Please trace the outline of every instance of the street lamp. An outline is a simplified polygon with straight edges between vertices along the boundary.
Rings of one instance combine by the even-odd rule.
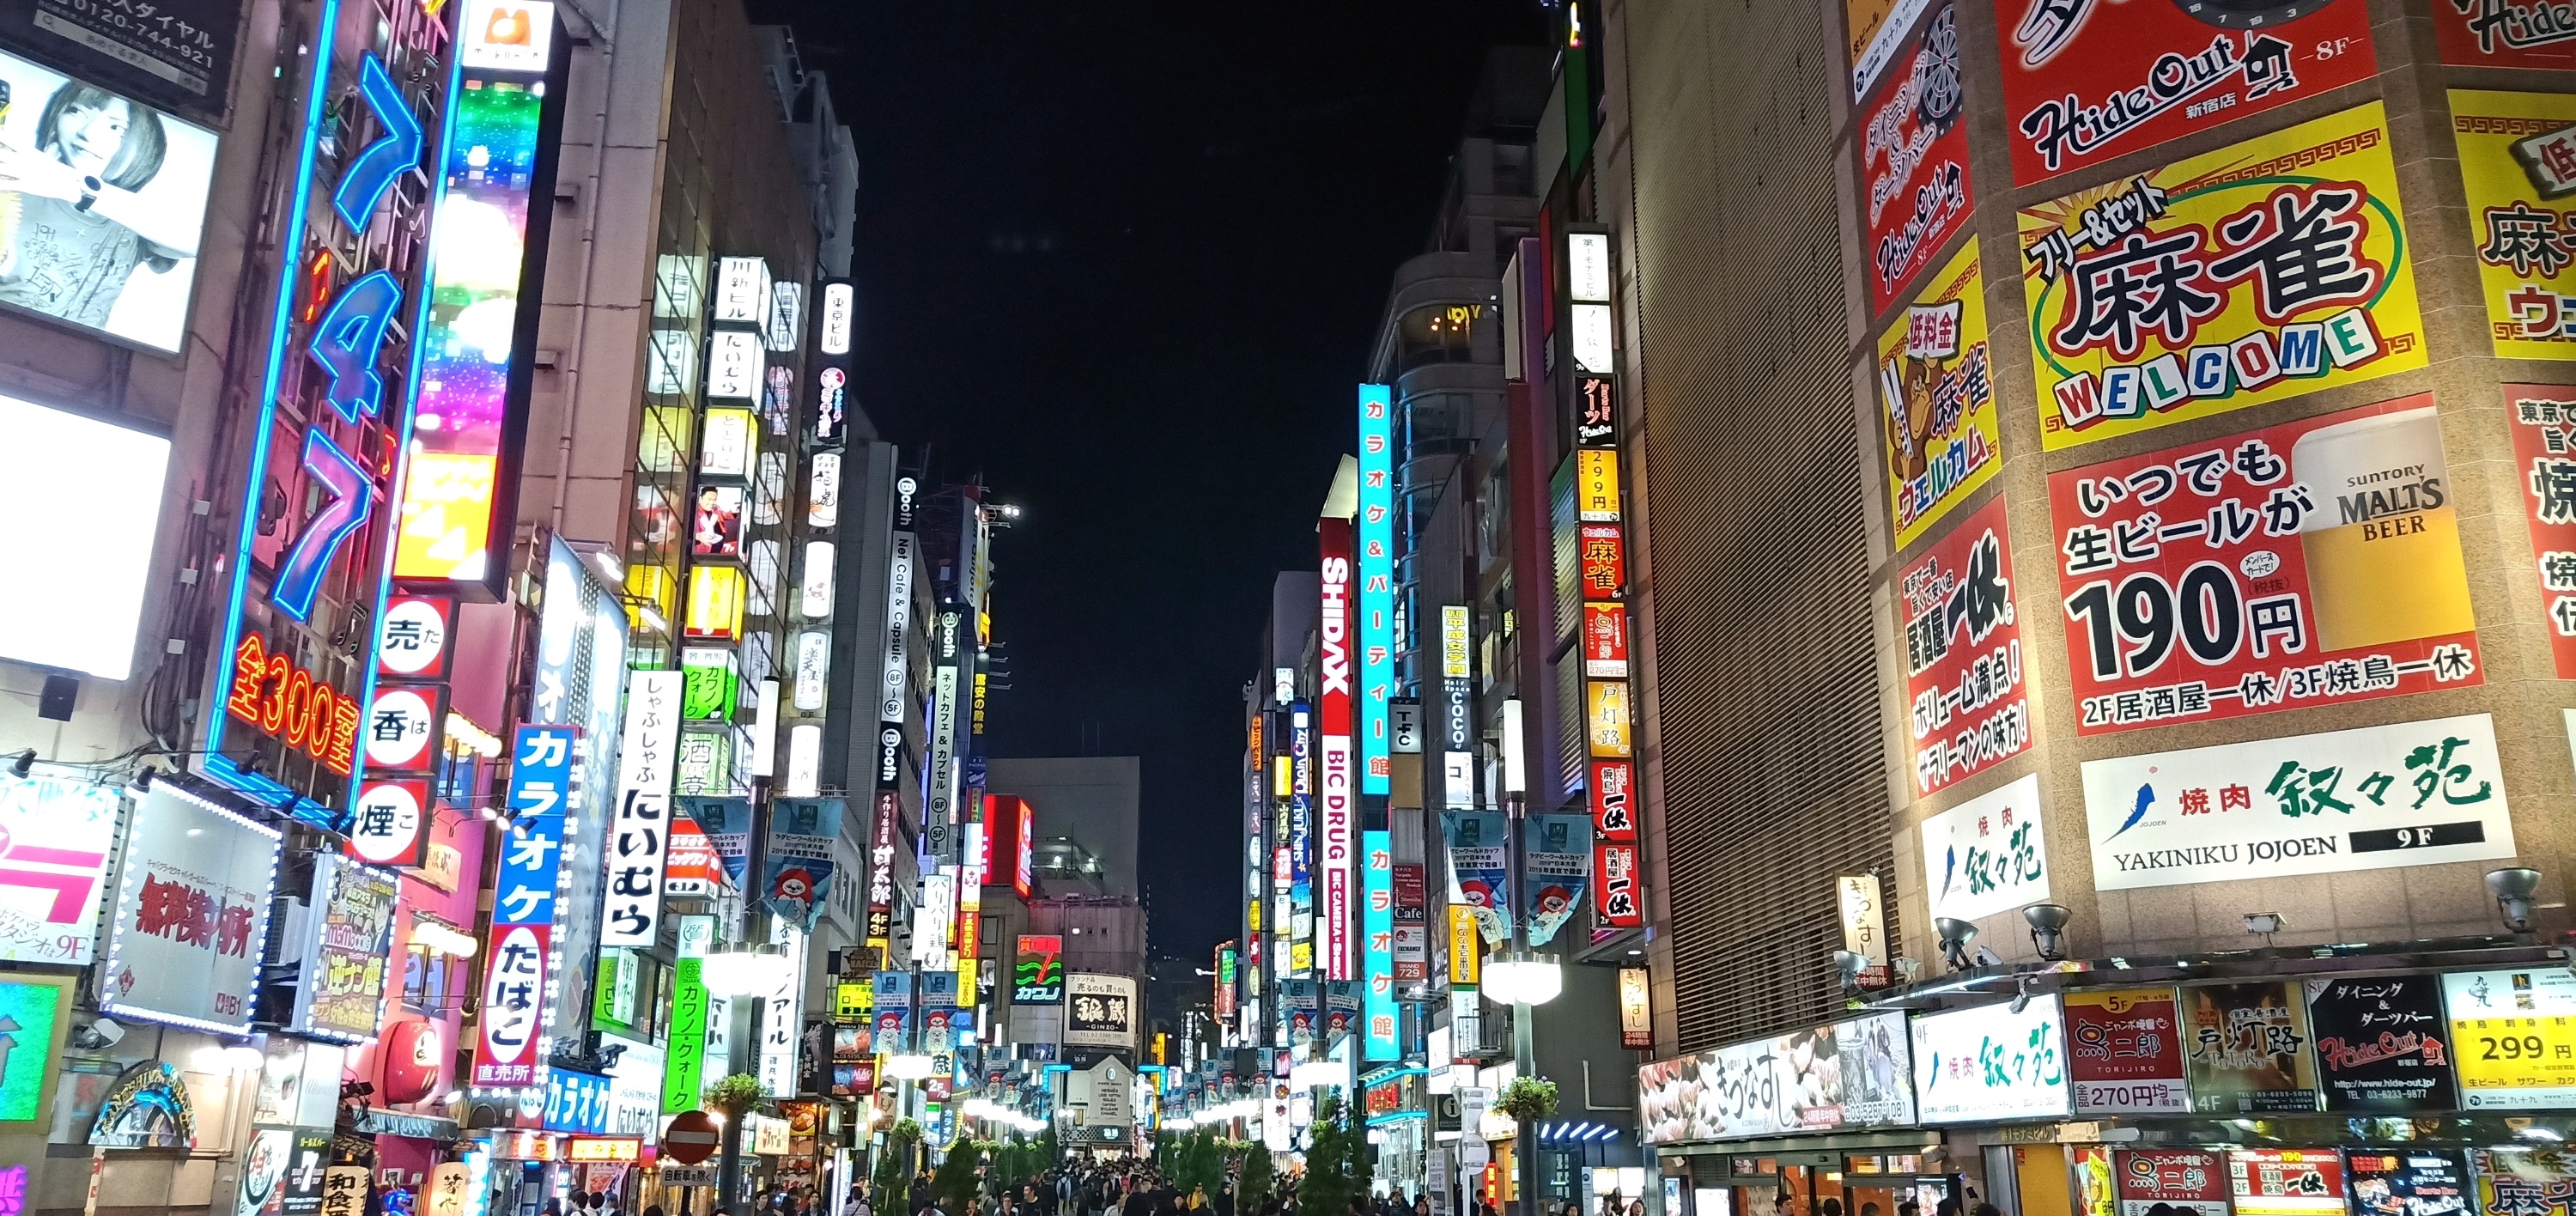
[[[1547,1004],[1561,994],[1563,981],[1561,969],[1556,957],[1524,951],[1513,951],[1490,959],[1484,965],[1482,975],[1485,990],[1491,999],[1512,1004],[1518,1008]]]
[[[723,951],[712,951],[703,956],[700,982],[709,992],[730,997],[770,994],[788,982],[790,961],[782,944]]]
[[[1501,707],[1504,798],[1509,814],[1510,832],[1506,847],[1510,896],[1506,906],[1511,935],[1507,952],[1487,965],[1483,975],[1489,998],[1512,1003],[1515,1077],[1536,1079],[1533,1008],[1553,1000],[1562,990],[1562,975],[1554,958],[1535,954],[1529,948],[1526,906],[1520,900],[1527,887],[1526,849],[1528,770],[1523,741],[1523,709],[1519,698],[1507,698]],[[1536,1216],[1540,1209],[1536,1127],[1530,1119],[1518,1119],[1513,1144],[1517,1167],[1521,1216]]]

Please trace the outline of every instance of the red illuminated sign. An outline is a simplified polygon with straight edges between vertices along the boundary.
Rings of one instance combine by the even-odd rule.
[[[1356,978],[1354,960],[1355,928],[1351,922],[1355,860],[1352,639],[1350,634],[1352,582],[1352,525],[1348,520],[1326,519],[1319,522],[1320,568],[1319,640],[1321,679],[1316,747],[1320,780],[1317,816],[1320,826],[1321,906],[1318,911],[1323,967],[1327,980],[1344,981]]]
[[[425,861],[433,819],[429,782],[421,780],[367,781],[353,807],[344,848],[346,855],[378,866],[416,867]]]
[[[1604,840],[1633,843],[1637,838],[1636,816],[1638,792],[1633,763],[1627,759],[1591,760],[1590,805],[1596,834]]]
[[[226,707],[230,715],[303,752],[334,773],[350,775],[361,714],[358,703],[283,655],[269,653],[260,634],[245,633],[235,650],[233,678]]]
[[[1600,885],[1596,910],[1602,922],[1615,927],[1634,927],[1642,924],[1642,878],[1641,861],[1636,843],[1595,841],[1594,871]]]
[[[1625,588],[1624,538],[1620,526],[1614,523],[1580,524],[1579,532],[1580,575],[1582,595],[1585,600],[1615,600]]]
[[[1594,678],[1623,678],[1628,674],[1629,636],[1624,605],[1616,602],[1603,603],[1586,603],[1582,605],[1582,632],[1586,676]]]
[[[1033,883],[1034,810],[1032,804],[1020,799],[1018,811],[1016,857],[1013,873],[1013,884],[1015,892],[1024,899],[1031,894]]]
[[[984,882],[989,886],[1002,871],[1002,862],[1008,859],[1011,887],[1023,900],[1029,897],[1033,888],[1033,806],[1024,799],[1008,795],[987,795],[984,802],[985,816],[984,853],[982,859]]]

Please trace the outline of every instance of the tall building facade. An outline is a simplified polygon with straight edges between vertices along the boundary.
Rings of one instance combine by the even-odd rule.
[[[2505,1053],[2548,1053],[2562,965],[2563,802],[2572,775],[2555,578],[2560,260],[2520,235],[2558,225],[2541,150],[2567,131],[2564,42],[2520,4],[2072,5],[2009,0],[1719,7],[1621,0],[1567,31],[1600,88],[1568,138],[1591,147],[1575,215],[1605,233],[1641,677],[1655,1058],[1638,1073],[1641,1128],[1659,1161],[1648,1201],[1695,1212],[1992,1203],[2017,1214],[2197,1203],[2257,1212],[2305,1193],[2323,1208],[2441,1189],[2488,1209],[2560,1175],[2527,1170],[2569,1098]],[[1560,322],[1588,297],[1561,275]]]
[[[0,18],[0,136],[51,164],[0,195],[0,389],[29,463],[10,474],[72,528],[28,572],[83,592],[0,625],[15,765],[0,777],[10,923],[0,976],[15,1048],[0,1059],[0,1186],[30,1210],[273,1212],[356,1205],[469,1214],[614,1193],[624,1207],[713,1200],[714,1171],[632,1167],[665,1124],[734,1072],[759,1083],[736,1181],[828,1184],[852,1170],[875,1088],[839,1087],[836,962],[868,946],[872,817],[826,727],[875,698],[897,505],[910,490],[850,393],[854,157],[821,75],[800,69],[790,32],[752,27],[735,3],[319,4],[162,4],[150,30],[94,13]],[[851,565],[873,568],[869,613],[840,594]]]
[[[1495,51],[1475,90],[1427,251],[1400,266],[1353,414],[1355,446],[1320,509],[1318,570],[1280,575],[1267,628],[1268,669],[1247,684],[1244,944],[1215,1003],[1233,1006],[1235,1058],[1200,1070],[1182,1105],[1228,1121],[1249,1107],[1272,1148],[1300,1145],[1322,1083],[1362,1111],[1374,1149],[1375,1184],[1391,1194],[1507,1201],[1521,1165],[1533,1165],[1548,1208],[1581,1199],[1593,1171],[1639,1162],[1615,1001],[1622,970],[1644,959],[1643,916],[1633,894],[1601,887],[1595,842],[1635,857],[1633,820],[1596,834],[1586,694],[1628,674],[1625,629],[1615,652],[1586,658],[1576,542],[1579,463],[1571,426],[1532,427],[1547,393],[1573,398],[1572,378],[1546,379],[1572,352],[1551,353],[1520,292],[1548,271],[1532,255],[1564,221],[1550,209],[1567,159],[1551,50]],[[1483,992],[1482,963],[1523,942],[1563,961],[1560,997],[1531,1008],[1529,1073],[1564,1085],[1567,1117],[1521,1129],[1480,1109],[1524,1071],[1513,1050],[1512,1004]],[[1609,805],[1625,808],[1633,765],[1622,758]],[[1228,1072],[1259,1081],[1249,1102],[1223,1082]],[[1514,888],[1509,851],[1524,848],[1530,877]],[[1337,771],[1338,732],[1349,735],[1349,770]]]

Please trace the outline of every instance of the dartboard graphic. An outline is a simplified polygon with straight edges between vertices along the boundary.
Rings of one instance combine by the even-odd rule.
[[[2254,29],[2277,25],[2321,11],[2337,3],[2359,3],[2361,0],[2171,0],[2181,11],[2206,24],[2229,29]]]
[[[1920,125],[1935,130],[1946,130],[1960,114],[1963,98],[1954,7],[1944,6],[1925,29],[1922,44],[1913,64],[1916,87],[1916,119]]]

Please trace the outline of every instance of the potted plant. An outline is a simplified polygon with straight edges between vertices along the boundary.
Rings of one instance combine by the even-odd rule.
[[[1558,1101],[1558,1086],[1554,1082],[1539,1078],[1515,1078],[1504,1087],[1494,1103],[1494,1109],[1517,1122],[1532,1122],[1545,1119],[1555,1112]]]

